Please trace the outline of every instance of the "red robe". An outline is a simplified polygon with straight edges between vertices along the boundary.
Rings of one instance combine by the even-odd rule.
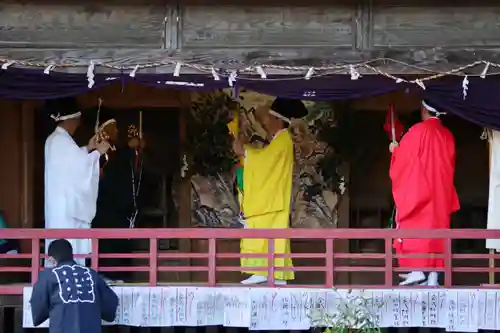
[[[392,182],[392,188],[396,209],[396,220],[398,228],[415,229],[439,229],[450,228],[450,215],[459,209],[459,201],[454,185],[455,159],[455,148],[454,139],[450,131],[442,125],[438,118],[431,118],[413,126],[402,139],[399,146],[394,149],[391,160],[390,175]],[[398,254],[415,254],[444,253],[444,241],[439,239],[395,239],[394,246]],[[399,258],[400,267],[415,268],[443,267],[443,260],[436,258]]]

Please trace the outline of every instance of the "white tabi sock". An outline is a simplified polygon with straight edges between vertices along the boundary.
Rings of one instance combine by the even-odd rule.
[[[246,279],[241,281],[240,283],[246,285],[255,284],[259,284],[267,282],[268,280],[266,276],[257,275],[253,275]],[[285,280],[276,279],[275,281],[275,285],[287,285],[287,281]]]
[[[408,274],[405,280],[400,283],[401,286],[411,285],[414,284],[419,283],[425,280],[426,278],[424,273],[420,271],[413,271]]]
[[[266,276],[258,275],[253,275],[248,278],[241,281],[241,284],[247,285],[254,284],[258,284],[262,283],[267,282],[267,278]]]
[[[439,277],[438,272],[430,272],[428,275],[428,286],[439,286]]]

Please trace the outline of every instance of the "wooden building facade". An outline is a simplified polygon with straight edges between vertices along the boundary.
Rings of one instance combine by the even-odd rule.
[[[208,1],[184,0],[177,1],[159,0],[148,1],[138,0],[91,1],[85,3],[73,1],[11,1],[3,2],[0,13],[0,55],[4,58],[56,64],[79,64],[86,67],[90,61],[113,63],[123,66],[171,58],[223,68],[254,64],[307,65],[335,64],[364,61],[376,58],[389,58],[430,69],[444,70],[477,60],[493,61],[498,58],[500,29],[498,22],[500,7],[493,1],[472,2],[468,1],[446,2],[403,0],[354,1],[340,0],[334,1],[314,0],[305,4],[299,1],[271,2],[256,0],[240,2],[236,5],[229,1],[217,0]],[[422,69],[397,66],[381,62],[380,66],[392,65],[390,70],[398,73],[407,72],[420,73]]]
[[[479,60],[494,61],[500,57],[500,5],[492,1],[438,3],[431,1],[361,0],[353,1],[341,0],[335,1],[313,0],[306,4],[295,1],[270,3],[259,0],[239,2],[220,1],[110,0],[80,2],[82,1],[7,1],[0,4],[0,57],[43,65],[56,64],[55,70],[85,73],[91,61],[123,66],[125,72],[131,70],[134,66],[168,59],[229,69],[236,69],[255,64],[271,64],[283,66],[272,70],[279,74],[296,73],[293,66],[313,66],[359,62],[380,58],[374,66],[389,73],[408,74],[425,74],[427,69],[445,71]],[[44,214],[35,197],[41,194],[36,178],[43,166],[39,152],[43,144],[35,135],[36,122],[35,109],[43,102],[0,100],[0,136],[5,158],[0,167],[0,207],[5,210],[12,228],[39,226]],[[133,85],[124,87],[115,84],[101,91],[92,91],[78,97],[82,106],[95,106],[99,97],[103,98],[105,106],[118,108],[153,107],[187,109],[190,104],[190,93],[150,89]],[[179,226],[190,227],[189,183],[183,185],[184,200],[179,213]],[[386,100],[381,98],[367,107],[365,101],[358,104],[361,109],[384,109]],[[140,70],[153,73],[174,71],[173,66]],[[340,226],[350,227],[348,205]],[[409,109],[418,107],[418,98],[413,98]],[[183,67],[181,74],[194,72],[191,68]],[[24,250],[29,251],[28,244],[24,244]],[[67,67],[63,65],[77,65],[81,67]],[[181,139],[186,133],[180,129]],[[179,124],[182,129],[182,111]],[[407,97],[395,96],[401,100]]]

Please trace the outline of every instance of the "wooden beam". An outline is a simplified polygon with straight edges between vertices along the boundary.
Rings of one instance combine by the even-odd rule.
[[[380,0],[375,2],[372,7],[372,22],[371,47],[395,47],[428,48],[436,45],[456,48],[465,47],[487,47],[500,46],[500,14],[498,1],[494,2],[488,0],[479,2],[455,3],[429,0],[412,1],[403,3],[395,0]]]
[[[152,87],[133,84],[122,85],[120,84],[113,84],[97,90],[92,90],[78,96],[78,103],[81,108],[85,110],[90,108],[97,107],[99,99],[102,99],[104,107],[116,109],[147,108],[179,108],[183,106],[184,95],[189,95],[188,92],[178,90],[162,89],[162,90]],[[143,96],[147,96],[146,100]]]
[[[148,1],[148,5],[128,0],[113,1],[111,4],[101,3],[94,1],[79,2],[70,0],[65,2],[53,3],[48,3],[44,1],[18,2],[13,1],[2,3],[0,13],[0,47],[16,48],[35,47],[43,47],[47,48],[64,46],[68,48],[91,47],[123,47],[146,48],[160,48],[166,43],[163,39],[167,9],[164,1]]]
[[[285,48],[318,47],[345,47],[352,48],[355,35],[353,21],[356,9],[355,5],[313,5],[305,7],[292,5],[284,6],[256,6],[226,5],[224,6],[184,6],[181,13],[182,27],[181,34],[183,48],[227,48],[250,47],[255,48],[278,47]]]
[[[354,46],[356,50],[366,50],[370,48],[371,35],[372,29],[372,9],[371,0],[359,0],[356,9],[356,16],[354,21],[356,26],[355,31],[356,33]]]
[[[164,28],[164,48],[166,49],[175,50],[180,49],[181,44],[179,31],[181,23],[180,19],[181,15],[179,12],[181,8],[177,5],[169,5],[166,10],[167,12],[165,17]]]
[[[375,62],[371,65],[386,72],[401,74],[429,74],[425,70],[418,67],[439,71],[445,71],[480,60],[500,63],[500,48],[399,48],[381,47],[368,51],[356,51],[350,48],[310,47],[312,48],[267,48],[186,49],[182,51],[150,49],[88,49],[66,50],[44,49],[0,49],[0,58],[32,62],[37,63],[43,68],[52,63],[65,66],[78,66],[74,68],[55,68],[59,71],[86,73],[90,61],[117,66],[124,66],[126,71],[131,71],[137,64],[142,65],[154,62],[165,62],[178,61],[225,69],[242,69],[252,65],[272,64],[286,66],[320,66],[357,63],[379,58],[390,58],[416,67],[408,67],[388,60]],[[167,65],[158,68],[142,69],[138,73],[172,73],[175,65]],[[287,69],[280,70],[268,70],[269,74],[285,74],[302,73]],[[181,74],[194,73],[201,73],[196,70],[191,70],[187,67],[182,67]],[[97,67],[96,72],[110,72],[110,70],[102,67]],[[469,71],[468,74],[481,72],[483,68],[479,66],[475,71]],[[361,71],[366,75],[371,71]],[[491,73],[496,70],[491,67]],[[210,69],[205,73],[210,75]]]

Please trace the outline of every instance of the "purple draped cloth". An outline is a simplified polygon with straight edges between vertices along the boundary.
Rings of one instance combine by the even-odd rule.
[[[425,98],[440,109],[464,118],[478,125],[500,130],[500,81],[493,77],[481,78],[469,78],[467,97],[463,97],[462,78],[452,76],[425,82],[426,88],[424,92],[416,84],[397,83],[393,80],[379,75],[367,75],[352,81],[349,75],[334,75],[308,79],[299,78],[295,79],[268,76],[268,80],[250,80],[239,77],[235,85],[269,95],[287,98],[324,101],[333,100],[351,100],[379,95],[400,90],[415,90],[422,91]],[[94,78],[95,84],[90,88],[86,74],[52,72],[48,75],[43,73],[43,69],[28,69],[10,68],[6,70],[0,70],[0,99],[54,99],[84,93],[92,89],[99,89],[107,85],[118,83],[124,85],[131,82],[152,87],[193,91],[211,91],[230,87],[227,78],[221,77],[217,82],[212,76],[207,74],[174,76],[170,74],[137,74],[134,79],[126,73],[110,74],[96,74]]]

